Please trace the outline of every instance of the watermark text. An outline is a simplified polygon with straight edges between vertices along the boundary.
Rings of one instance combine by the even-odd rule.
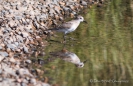
[[[91,79],[90,78],[90,82],[93,83],[128,83],[130,81],[128,80],[114,80],[116,79],[103,80]]]

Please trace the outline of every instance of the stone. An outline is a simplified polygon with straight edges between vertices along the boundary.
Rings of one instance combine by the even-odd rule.
[[[7,66],[4,66],[3,69],[4,72],[3,72],[5,75],[8,74],[15,76],[16,76],[15,71],[14,69]]]
[[[10,6],[8,6],[4,5],[3,8],[7,10],[11,9],[10,8]]]
[[[69,11],[71,9],[68,7],[63,7],[64,12],[65,11]]]
[[[22,19],[22,16],[15,16],[15,19],[19,20]]]
[[[52,7],[49,11],[50,14],[56,14],[54,9]]]
[[[13,27],[15,23],[12,19],[9,23],[9,26],[12,27]]]
[[[30,82],[31,84],[36,85],[36,79],[32,78],[31,77]]]
[[[31,76],[32,78],[32,74],[28,71],[29,70],[25,68],[21,68],[15,72],[18,72],[16,73],[22,76],[25,75]]]
[[[13,50],[14,50],[18,47],[14,44],[7,44],[7,48],[9,48]]]
[[[47,83],[43,83],[42,86],[51,86],[51,85]]]
[[[0,46],[0,50],[2,50],[2,46]]]
[[[7,57],[8,55],[8,53],[3,51],[0,51],[0,55],[4,57]]]
[[[19,44],[18,42],[14,42],[14,43],[17,47]]]
[[[0,63],[5,57],[1,55],[0,55]]]
[[[23,49],[25,53],[29,53],[28,49],[24,44]]]
[[[21,33],[22,37],[28,37],[30,35],[26,32],[23,32]]]
[[[9,60],[10,62],[15,63],[16,61],[12,56]]]
[[[23,82],[22,81],[21,86],[27,86],[27,84]]]
[[[87,2],[85,1],[81,1],[83,0],[80,1],[81,5],[86,6],[87,4]]]
[[[23,82],[24,83],[28,84],[30,82],[28,80],[24,79]]]
[[[57,13],[59,14],[60,13],[60,9],[62,9],[58,6],[55,6],[54,8]]]
[[[36,29],[40,28],[39,27],[39,24],[35,21],[34,20],[33,24]]]
[[[61,1],[58,3],[63,6],[65,5],[65,3]]]
[[[25,62],[29,64],[31,64],[31,60],[26,60]]]
[[[24,43],[23,42],[23,38],[19,35],[16,36],[18,42]]]

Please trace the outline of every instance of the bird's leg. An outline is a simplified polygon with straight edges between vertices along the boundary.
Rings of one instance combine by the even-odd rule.
[[[46,40],[50,39],[49,40],[51,39],[51,35],[49,31],[47,34]]]
[[[63,43],[67,42],[66,41],[66,34],[64,34],[63,37],[64,40]]]

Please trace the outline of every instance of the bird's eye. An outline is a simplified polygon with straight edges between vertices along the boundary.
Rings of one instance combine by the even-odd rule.
[[[82,19],[81,17],[80,19]]]

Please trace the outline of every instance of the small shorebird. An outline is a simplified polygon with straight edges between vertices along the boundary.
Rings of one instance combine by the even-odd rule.
[[[63,39],[64,37],[64,42],[65,40],[65,35],[68,33],[72,32],[77,29],[78,25],[79,27],[80,22],[87,22],[83,20],[85,19],[80,15],[76,17],[76,19],[66,22],[56,27],[57,28],[47,29],[50,30],[59,32],[63,32],[64,34]]]
[[[78,56],[74,53],[68,51],[64,49],[63,50],[56,52],[51,52],[50,54],[53,56],[58,57],[65,61],[70,62],[74,64],[75,64],[75,66],[80,68],[84,66],[84,63],[88,60],[81,62]]]

